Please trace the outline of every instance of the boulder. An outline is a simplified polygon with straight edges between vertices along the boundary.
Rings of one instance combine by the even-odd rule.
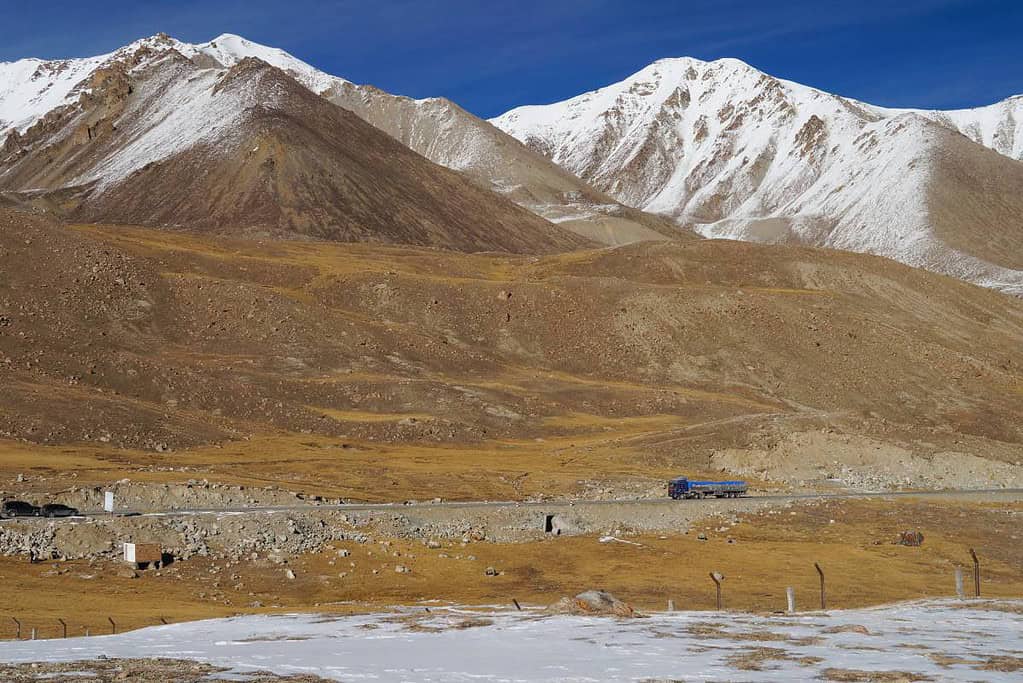
[[[618,599],[608,592],[599,590],[589,590],[581,593],[572,598],[565,597],[547,609],[551,612],[564,614],[585,615],[601,615],[627,617],[638,616],[632,606]]]
[[[899,537],[896,543],[903,546],[916,547],[921,546],[924,540],[923,534],[917,530],[908,530],[900,533]]]

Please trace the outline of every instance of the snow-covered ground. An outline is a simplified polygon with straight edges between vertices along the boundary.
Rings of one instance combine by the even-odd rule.
[[[395,613],[337,617],[318,615],[251,616],[160,626],[114,636],[0,643],[0,662],[91,660],[103,656],[115,658],[161,657],[191,659],[232,668],[236,674],[263,669],[286,675],[304,673],[339,680],[410,681],[582,681],[670,679],[748,681],[786,681],[819,679],[827,669],[866,672],[904,672],[934,680],[1020,681],[1023,652],[1023,602],[928,602],[790,616],[760,616],[742,613],[674,612],[632,620],[457,609],[408,610]]]

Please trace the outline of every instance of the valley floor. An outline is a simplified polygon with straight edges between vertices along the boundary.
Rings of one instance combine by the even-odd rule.
[[[131,571],[112,554],[98,559],[29,563],[25,556],[0,558],[0,580],[6,588],[0,638],[14,638],[16,617],[25,639],[34,628],[41,639],[61,636],[60,618],[68,624],[68,635],[111,633],[111,617],[120,631],[158,624],[236,615],[307,611],[359,613],[389,609],[395,605],[504,605],[545,606],[589,588],[605,589],[643,610],[662,610],[670,599],[679,609],[710,610],[715,607],[711,570],[724,573],[724,606],[731,610],[767,612],[786,608],[785,587],[794,586],[799,607],[816,606],[819,595],[815,561],[826,571],[829,608],[857,608],[900,601],[954,596],[954,567],[964,567],[967,595],[972,595],[970,548],[977,550],[982,566],[982,595],[994,598],[1023,597],[1023,545],[1018,541],[1022,504],[901,499],[881,501],[816,501],[698,519],[672,532],[636,534],[623,522],[610,522],[604,534],[553,537],[521,543],[495,543],[471,536],[437,539],[397,536],[383,518],[361,527],[352,540],[329,540],[317,551],[244,553],[240,558],[194,556],[159,570]],[[904,530],[920,530],[924,545],[909,548],[895,543]],[[212,535],[233,539],[229,516],[207,528]],[[281,524],[274,529],[282,547],[302,529]]]

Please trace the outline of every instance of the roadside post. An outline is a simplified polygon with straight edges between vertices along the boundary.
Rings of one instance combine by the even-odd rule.
[[[978,598],[981,596],[980,578],[980,566],[978,557],[974,549],[970,547],[969,551],[972,557],[974,568],[974,589],[975,597]]]
[[[110,491],[106,491],[104,494],[104,503],[103,507],[104,511],[109,513],[112,515],[114,511],[114,492]]]
[[[716,587],[716,604],[718,611],[723,609],[721,581],[725,578],[721,573],[712,571],[710,572],[710,576],[714,582]]]
[[[787,605],[787,612],[791,614],[796,611],[795,604],[795,592],[793,587],[786,587]]]
[[[955,589],[957,598],[961,600],[965,598],[962,567],[956,564],[955,569]]]
[[[814,567],[819,575],[820,585],[820,606],[821,610],[826,610],[826,599],[825,580],[824,573],[818,562],[814,562]]]

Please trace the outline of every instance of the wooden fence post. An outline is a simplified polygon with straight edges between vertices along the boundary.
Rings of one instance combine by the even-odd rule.
[[[21,639],[22,629],[21,623],[16,617],[11,617],[14,622],[15,622],[17,631],[16,632],[16,639],[19,640]]]
[[[814,566],[820,578],[820,600],[821,610],[826,610],[826,594],[824,573],[818,562],[814,562]]]
[[[714,582],[716,587],[716,605],[718,610],[722,610],[723,606],[722,599],[722,593],[721,582],[725,577],[721,573],[710,571],[710,576]]]
[[[116,624],[112,618],[108,616],[108,620],[111,625],[112,630],[111,631],[112,635],[117,633],[117,629]]]
[[[969,551],[972,557],[974,568],[974,579],[975,597],[979,598],[981,594],[980,581],[980,564],[976,553],[974,549],[970,547]]]
[[[61,624],[62,628],[62,638],[67,638],[67,625],[65,621],[61,618],[58,618],[57,621]]]

